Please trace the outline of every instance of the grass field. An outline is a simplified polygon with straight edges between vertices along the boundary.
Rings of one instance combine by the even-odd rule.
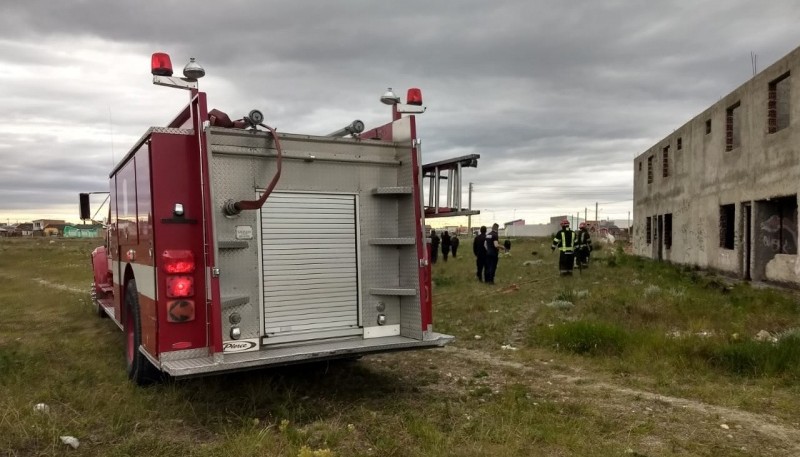
[[[88,259],[93,240],[0,239],[0,456],[80,455],[93,456],[508,456],[800,456],[800,300],[796,292],[733,282],[701,271],[638,259],[607,245],[596,251],[590,268],[561,279],[546,240],[516,240],[511,255],[501,258],[495,287],[475,281],[472,254],[462,247],[462,257],[434,265],[435,330],[457,336],[457,342],[445,349],[371,356],[355,362],[327,363],[200,378],[140,388],[127,381],[124,368],[123,335],[113,323],[93,315],[88,292],[91,275]],[[62,443],[60,436],[75,436],[81,443],[76,450]],[[34,407],[43,402],[46,412]]]

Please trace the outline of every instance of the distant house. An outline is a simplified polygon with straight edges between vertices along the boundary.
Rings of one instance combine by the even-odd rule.
[[[65,225],[63,229],[63,236],[66,238],[94,238],[102,236],[102,232],[103,226],[100,224],[79,224],[75,225]]]
[[[56,220],[42,219],[40,220],[36,220],[32,221],[33,231],[35,235],[44,235],[44,229],[49,225],[56,225],[58,224],[65,225],[65,220]]]
[[[518,219],[508,222],[504,223],[504,228],[506,228],[506,229],[511,226],[517,227],[520,226],[525,226],[525,220],[523,219]]]
[[[18,224],[15,228],[15,232],[20,236],[33,236],[34,232],[33,225],[32,223],[21,223],[23,224]]]
[[[52,223],[45,226],[42,231],[44,236],[62,236],[65,228],[67,224],[60,223],[52,224]]]

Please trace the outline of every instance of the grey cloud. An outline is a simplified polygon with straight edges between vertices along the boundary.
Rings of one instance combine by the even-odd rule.
[[[387,85],[400,93],[410,86],[422,87],[428,110],[419,120],[426,162],[474,152],[483,155],[478,169],[468,170],[465,179],[476,183],[476,204],[507,212],[527,201],[529,214],[579,207],[593,201],[617,201],[631,198],[633,158],[751,77],[749,51],[758,52],[761,69],[800,43],[800,11],[791,0],[688,3],[676,0],[646,3],[629,0],[550,2],[413,1],[397,4],[365,1],[323,2],[154,2],[51,2],[32,0],[4,5],[0,21],[0,99],[9,125],[19,127],[16,135],[0,128],[0,155],[6,164],[0,171],[0,191],[17,190],[16,197],[33,205],[42,194],[19,192],[33,186],[69,196],[105,184],[112,141],[118,159],[149,125],[166,122],[185,101],[163,88],[149,87],[147,68],[150,50],[170,51],[177,72],[189,56],[196,56],[208,72],[201,85],[209,94],[209,104],[238,117],[255,107],[264,110],[270,125],[295,133],[325,133],[357,117],[372,125],[388,121],[388,112],[376,99]],[[141,59],[141,68],[128,68],[112,57],[118,48]],[[90,57],[75,63],[85,49],[110,59],[90,69]],[[74,135],[31,132],[30,123]],[[21,68],[33,77],[9,76],[2,68]],[[75,177],[59,180],[57,170]]]

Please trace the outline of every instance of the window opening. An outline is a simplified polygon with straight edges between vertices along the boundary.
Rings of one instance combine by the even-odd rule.
[[[788,127],[790,119],[789,108],[790,110],[790,102],[789,98],[790,94],[789,79],[790,73],[788,72],[768,84],[768,133],[774,133]]]
[[[734,230],[735,204],[729,204],[720,206],[719,225],[720,247],[726,249],[734,249]]]
[[[730,151],[741,146],[740,126],[741,122],[740,117],[741,113],[740,102],[737,103],[726,109],[726,151]]]

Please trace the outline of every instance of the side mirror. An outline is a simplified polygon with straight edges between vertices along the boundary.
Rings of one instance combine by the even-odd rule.
[[[91,219],[90,203],[89,198],[89,193],[80,193],[79,195],[80,215],[80,219],[85,220]]]

